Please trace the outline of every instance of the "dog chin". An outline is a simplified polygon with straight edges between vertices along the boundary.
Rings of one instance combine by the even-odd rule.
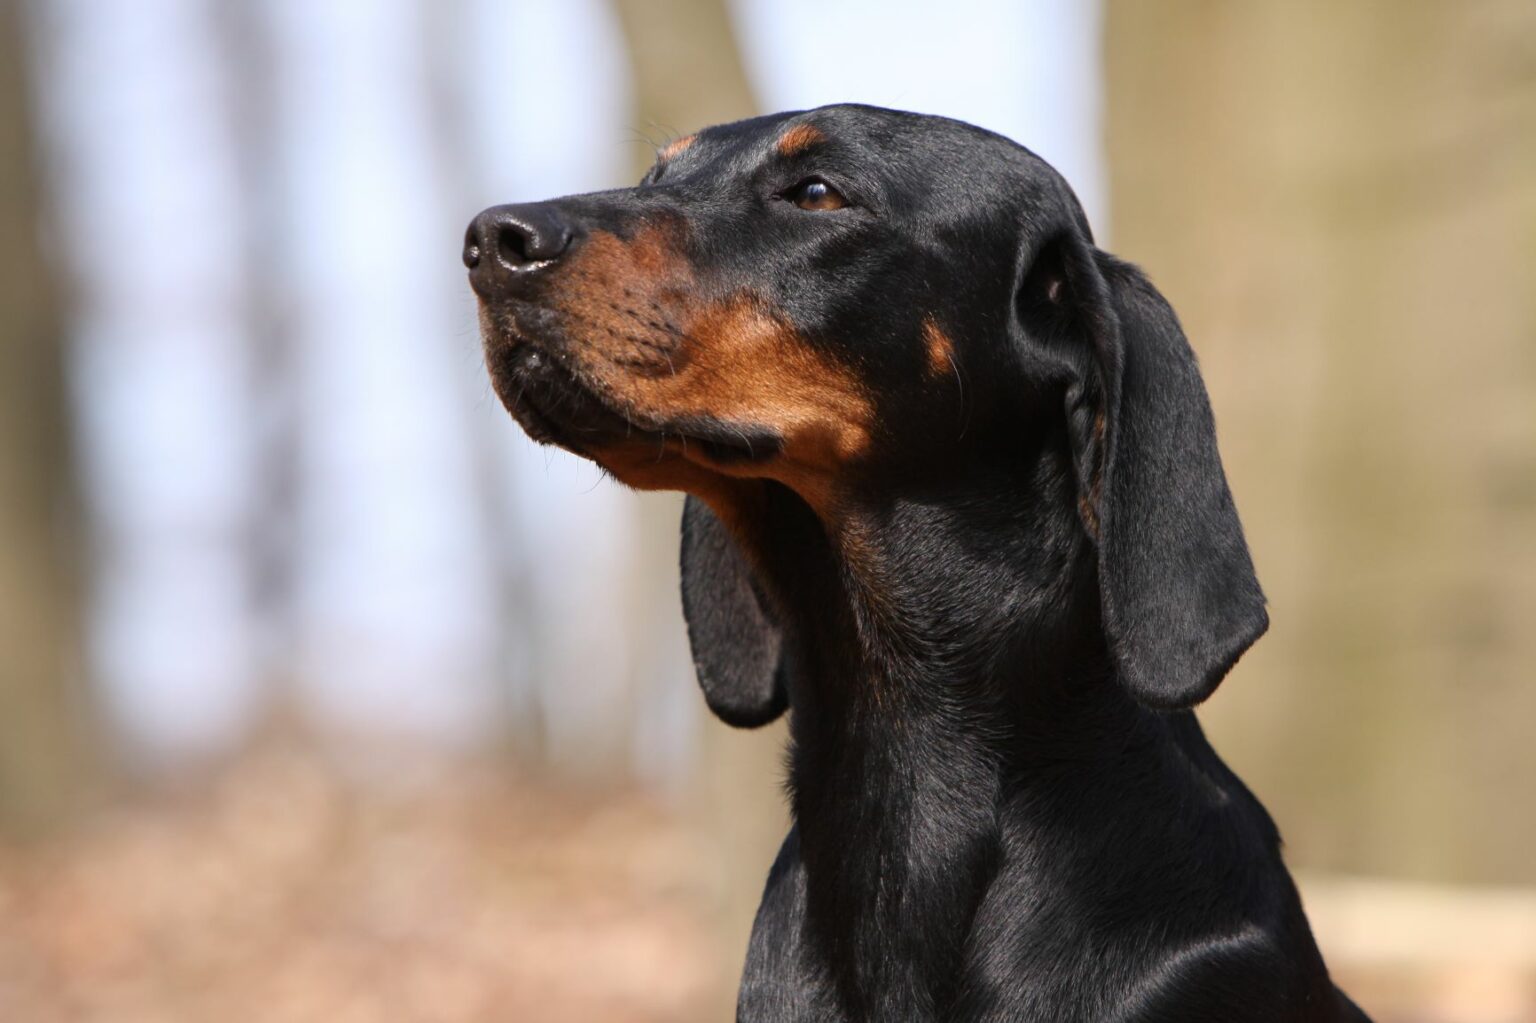
[[[534,345],[504,338],[488,339],[486,355],[493,387],[506,409],[529,437],[539,443],[557,445],[585,457],[593,457],[593,450],[637,431],[625,416],[609,408],[547,352]]]

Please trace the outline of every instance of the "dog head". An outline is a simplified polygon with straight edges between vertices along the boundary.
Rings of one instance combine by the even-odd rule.
[[[1081,539],[1095,549],[1102,627],[1121,680],[1140,701],[1159,707],[1185,707],[1206,698],[1268,621],[1218,455],[1210,407],[1191,352],[1173,311],[1138,270],[1097,250],[1072,190],[1043,160],[1007,139],[956,121],[860,106],[836,106],[712,127],[668,145],[638,187],[483,211],[469,228],[463,254],[480,307],[487,362],[498,394],[529,435],[588,457],[628,486],[690,493],[684,525],[684,601],[700,673],[711,707],[734,724],[760,724],[784,709],[781,635],[753,572],[751,536],[766,484],[793,495],[830,529],[859,502],[951,475],[975,452],[1030,431],[1062,438],[1075,478],[1070,501]]]

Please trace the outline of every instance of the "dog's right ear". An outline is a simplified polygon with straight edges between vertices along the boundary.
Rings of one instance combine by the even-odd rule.
[[[751,565],[728,529],[703,501],[689,494],[685,501],[681,530],[681,597],[695,669],[708,706],[721,720],[735,727],[758,727],[774,721],[787,708],[788,698],[783,676],[783,632],[769,612],[755,582]]]

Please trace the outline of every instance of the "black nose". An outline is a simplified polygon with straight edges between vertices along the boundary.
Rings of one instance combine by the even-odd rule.
[[[502,279],[511,274],[534,269],[558,258],[570,247],[576,232],[570,222],[548,203],[490,207],[482,212],[471,223],[466,233],[463,260],[477,286]]]

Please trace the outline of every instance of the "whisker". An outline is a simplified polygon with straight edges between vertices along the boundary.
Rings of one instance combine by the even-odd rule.
[[[957,385],[961,426],[957,439],[964,437],[969,425],[969,411],[966,404],[965,389],[963,375],[951,351],[946,350],[945,354],[951,366],[953,375]]]
[[[756,458],[755,453],[752,447],[751,437],[738,428],[732,429],[741,439],[747,451],[749,458]]]

